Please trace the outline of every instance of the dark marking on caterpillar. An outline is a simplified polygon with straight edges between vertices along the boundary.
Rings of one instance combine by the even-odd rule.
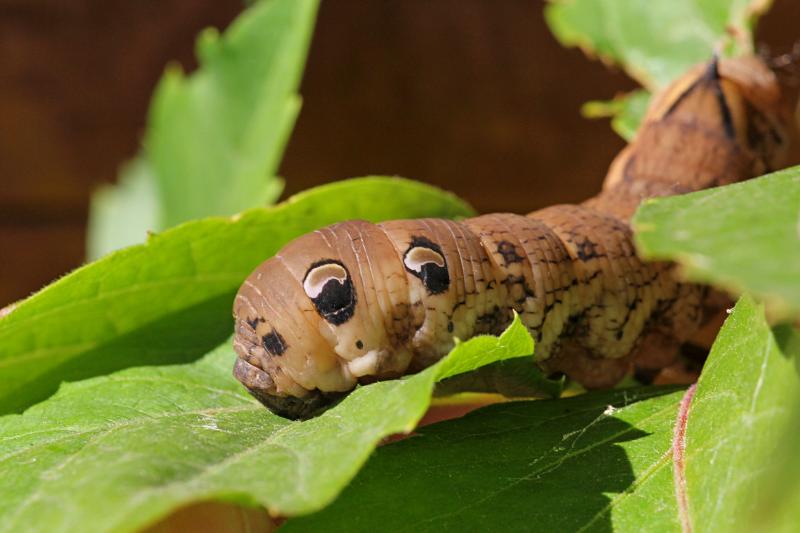
[[[634,379],[643,385],[652,385],[659,371],[653,369],[649,369],[638,367],[634,371]]]
[[[497,246],[497,252],[502,256],[505,266],[515,263],[519,263],[523,261],[524,258],[517,253],[517,250],[513,243],[502,239]]]
[[[536,294],[535,290],[529,286],[524,276],[524,275],[513,276],[509,274],[502,282],[505,285],[511,290],[511,287],[518,285],[523,289],[523,296],[517,300],[517,303],[522,303],[528,298],[535,298]]]
[[[718,59],[716,53],[710,64],[707,72],[707,76],[712,82],[722,118],[723,126],[726,136],[730,139],[735,139],[736,135],[730,108],[728,104],[720,83]]]
[[[412,236],[411,244],[403,256],[403,260],[406,270],[416,277],[421,280],[427,291],[431,294],[440,294],[448,290],[450,283],[450,276],[446,261],[440,246],[423,236]]]
[[[509,314],[507,310],[495,305],[491,311],[482,315],[478,316],[476,321],[479,328],[479,330],[491,333],[498,334],[503,330],[501,329],[509,323]]]
[[[675,98],[667,110],[664,115],[666,117],[672,114],[688,96],[690,94],[704,81],[704,77],[698,77],[694,82]]]
[[[597,244],[591,241],[588,237],[584,237],[582,241],[575,243],[577,248],[577,254],[579,258],[583,261],[588,261],[586,260],[602,257],[602,254],[598,253],[597,248]]]
[[[314,262],[307,271],[303,281],[303,285],[306,295],[310,298],[319,314],[328,322],[337,326],[347,322],[354,314],[356,302],[356,293],[348,270],[340,261],[329,259]]]
[[[274,356],[280,356],[285,352],[287,347],[284,338],[276,331],[274,330],[262,337],[262,345],[267,352]]]

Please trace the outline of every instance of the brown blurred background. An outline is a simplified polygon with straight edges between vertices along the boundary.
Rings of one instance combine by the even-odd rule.
[[[368,174],[397,174],[422,180],[454,190],[482,211],[527,211],[553,203],[580,200],[596,192],[612,157],[624,145],[604,121],[584,121],[578,113],[585,100],[609,97],[635,85],[623,75],[585,58],[579,51],[562,49],[544,25],[541,0],[323,0],[302,89],[304,105],[281,168],[289,194],[326,181]],[[98,184],[114,181],[119,165],[137,152],[151,92],[168,60],[179,60],[187,70],[194,68],[194,36],[205,26],[225,27],[243,7],[241,0],[0,0],[0,307],[22,297],[82,263],[89,196]],[[800,1],[778,0],[760,25],[757,39],[777,52],[786,51],[800,36]]]

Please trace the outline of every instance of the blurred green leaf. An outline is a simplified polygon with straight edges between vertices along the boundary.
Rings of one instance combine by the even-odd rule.
[[[232,330],[231,307],[235,292],[249,273],[291,239],[325,225],[345,219],[359,218],[373,221],[428,216],[450,217],[472,214],[471,209],[453,195],[423,184],[401,179],[376,177],[350,180],[313,189],[289,199],[277,207],[253,209],[231,218],[213,218],[190,222],[152,237],[147,243],[113,253],[62,278],[21,303],[0,320],[0,413],[16,412],[51,394],[60,382],[89,377],[133,365],[174,363],[196,359],[227,338]]]
[[[7,415],[0,420],[0,531],[136,531],[188,503],[216,499],[266,506],[273,514],[290,515],[314,511],[331,502],[354,475],[381,439],[393,433],[411,431],[426,411],[435,381],[495,361],[533,353],[533,341],[518,317],[501,337],[483,336],[458,344],[447,358],[417,375],[358,388],[337,406],[318,417],[304,422],[292,422],[274,415],[255,402],[230,375],[235,356],[228,343],[195,364],[156,368],[139,368],[63,386],[54,397],[28,410],[24,415]]]
[[[493,405],[470,413],[463,418],[417,429],[411,438],[378,449],[366,466],[331,506],[313,515],[289,520],[281,531],[588,531],[674,531],[678,526],[672,479],[671,453],[672,426],[683,392],[672,388],[651,388],[593,393],[561,400],[524,401]]]
[[[204,31],[198,40],[197,53],[201,68],[187,79],[177,68],[168,69],[156,92],[150,114],[150,128],[145,140],[145,147],[155,170],[162,199],[162,222],[167,227],[189,220],[211,215],[231,215],[245,208],[266,205],[276,199],[282,188],[274,175],[300,106],[300,99],[297,92],[313,27],[317,4],[317,0],[269,0],[256,3],[231,25],[222,38],[212,29]]]
[[[87,255],[90,260],[94,260],[114,250],[142,242],[149,231],[159,227],[159,199],[151,169],[147,161],[141,156],[123,166],[117,185],[105,185],[95,191],[92,197],[88,222],[89,226],[87,233]]]
[[[681,196],[647,200],[640,207],[633,220],[638,248],[645,258],[677,260],[690,279],[719,286],[736,293],[746,291],[764,300],[771,317],[785,317],[800,314],[800,166],[749,181]]]
[[[212,215],[231,215],[246,208],[269,205],[281,194],[282,181],[274,175],[300,107],[300,98],[297,93],[317,10],[318,0],[262,0],[247,9],[221,37],[211,28],[200,35],[197,46],[200,68],[187,78],[176,65],[168,68],[155,93],[151,107],[141,163],[149,166],[150,172],[122,176],[119,188],[101,191],[94,201],[89,237],[91,259],[123,246],[144,240],[147,231],[156,231],[190,220]]]
[[[550,0],[545,9],[545,16],[551,30],[564,46],[579,46],[588,55],[598,55],[604,62],[617,64],[649,90],[659,89],[682,74],[694,64],[708,60],[712,53],[719,49],[726,54],[735,55],[752,52],[752,29],[759,15],[769,8],[770,0]]]
[[[611,118],[611,125],[615,132],[627,141],[631,141],[645,115],[650,99],[650,93],[643,90],[637,90],[606,101],[593,101],[587,102],[582,106],[581,113],[588,118]]]
[[[646,109],[649,91],[656,91],[681,75],[693,65],[708,60],[715,50],[728,55],[739,55],[753,51],[753,28],[759,16],[770,8],[771,0],[549,0],[545,10],[545,18],[552,32],[563,45],[568,47],[579,46],[588,56],[597,56],[606,63],[619,65],[648,91],[635,91],[629,95],[606,102],[587,102],[583,113],[590,118],[612,116],[612,128],[626,140],[631,140]]]
[[[763,307],[748,297],[743,297],[725,323],[702,373],[690,407],[685,439],[685,473],[688,508],[687,518],[692,531],[707,532],[749,531],[753,524],[747,520],[754,512],[774,473],[782,470],[796,450],[782,456],[775,452],[785,451],[781,445],[789,430],[797,428],[796,409],[800,395],[800,334],[785,325],[771,330],[765,319]],[[794,528],[798,526],[796,513],[792,518]]]

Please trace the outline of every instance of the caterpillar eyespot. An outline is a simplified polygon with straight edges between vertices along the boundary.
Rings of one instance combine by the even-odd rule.
[[[403,257],[403,262],[407,271],[421,280],[426,290],[431,294],[440,294],[448,289],[450,282],[449,270],[440,246],[423,237],[413,236],[410,244]]]
[[[303,287],[306,294],[311,300],[319,314],[327,321],[335,325],[340,325],[351,318],[355,310],[356,296],[354,287],[347,268],[339,261],[331,259],[326,259],[312,264],[307,271],[303,281]]]
[[[563,373],[588,387],[610,387],[633,367],[660,368],[674,360],[679,346],[702,324],[708,300],[705,287],[680,282],[669,263],[644,262],[636,255],[628,220],[642,199],[693,191],[747,179],[781,165],[789,143],[792,120],[790,106],[775,75],[760,58],[744,57],[699,65],[654,97],[636,137],[613,161],[600,194],[579,205],[557,205],[526,215],[490,214],[458,222],[435,219],[403,220],[372,224],[360,220],[336,224],[298,238],[257,268],[241,287],[234,302],[236,362],[233,373],[263,404],[284,417],[311,417],[361,383],[392,378],[427,367],[449,352],[456,339],[502,332],[516,312],[536,340],[535,360],[547,373]]]

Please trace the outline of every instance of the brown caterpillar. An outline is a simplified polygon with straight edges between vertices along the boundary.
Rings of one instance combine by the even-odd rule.
[[[744,180],[781,166],[789,141],[791,114],[775,74],[758,58],[715,60],[696,67],[654,98],[637,137],[612,163],[601,193],[580,205],[557,205],[526,215],[494,214],[458,221],[431,219],[391,221],[376,225],[361,221],[342,222],[298,238],[257,268],[242,285],[234,302],[236,364],[233,372],[251,393],[276,413],[292,418],[309,417],[361,383],[396,377],[425,368],[447,354],[457,339],[502,332],[517,312],[536,340],[535,361],[548,372],[561,371],[588,387],[610,387],[624,376],[633,364],[658,369],[673,361],[678,348],[703,323],[706,289],[677,280],[672,264],[643,262],[636,256],[628,220],[643,198],[683,193]]]

